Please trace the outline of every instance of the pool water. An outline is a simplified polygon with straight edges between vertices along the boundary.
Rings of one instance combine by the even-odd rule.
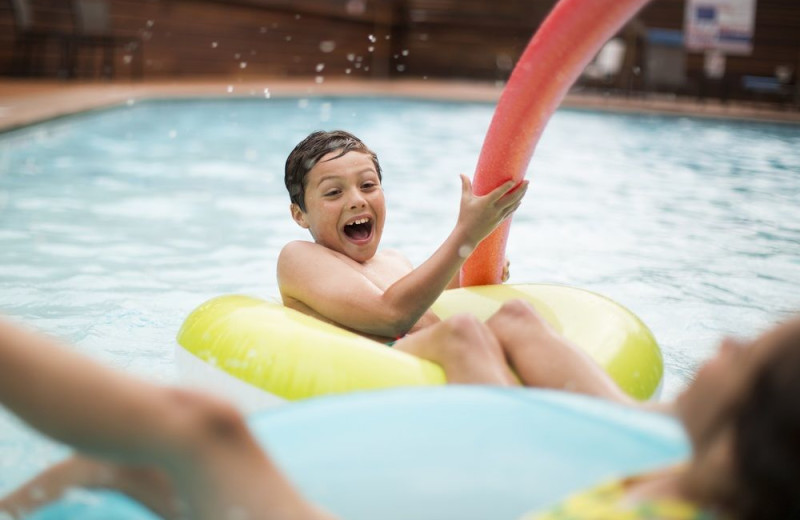
[[[383,167],[388,213],[383,246],[400,249],[417,265],[433,252],[455,224],[459,199],[459,173],[472,173],[493,109],[492,104],[431,102],[395,99],[310,98],[246,100],[240,99],[132,102],[119,108],[68,118],[0,135],[0,313],[70,341],[81,352],[126,371],[160,382],[178,381],[173,355],[174,337],[186,313],[210,296],[234,292],[276,298],[275,264],[278,251],[289,240],[309,238],[290,218],[282,177],[284,160],[296,142],[315,129],[345,128],[360,136],[378,153]],[[600,292],[629,307],[650,326],[664,351],[666,370],[664,396],[675,396],[724,334],[751,335],[800,307],[800,127],[559,110],[550,123],[530,167],[531,189],[515,218],[508,245],[512,283],[541,282],[569,284]],[[33,433],[0,410],[0,494],[61,455],[62,450]]]

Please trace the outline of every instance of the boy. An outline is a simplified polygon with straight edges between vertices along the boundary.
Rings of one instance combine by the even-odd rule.
[[[343,131],[319,132],[311,134],[297,145],[286,160],[285,182],[291,198],[290,213],[300,226],[309,230],[315,242],[297,241],[287,244],[279,255],[277,271],[280,293],[286,306],[382,342],[389,342],[440,321],[429,309],[444,289],[458,287],[458,271],[477,244],[517,209],[527,189],[527,180],[517,186],[511,179],[484,197],[474,196],[468,177],[461,175],[462,191],[460,211],[456,226],[444,242],[428,260],[415,269],[398,251],[378,251],[386,213],[381,181],[381,170],[376,154],[352,134]]]

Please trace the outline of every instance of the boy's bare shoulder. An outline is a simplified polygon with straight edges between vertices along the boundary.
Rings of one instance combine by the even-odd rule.
[[[312,242],[298,240],[287,243],[280,251],[277,261],[277,266],[279,281],[286,276],[309,262],[319,258],[329,250]]]
[[[329,263],[328,257],[334,256],[331,250],[313,242],[298,240],[287,243],[280,252],[277,261],[277,275],[278,283],[282,296],[286,297],[286,291],[292,292],[294,288],[301,287],[311,280],[318,274],[320,265]]]
[[[299,257],[307,259],[309,255],[315,256],[334,253],[331,250],[314,242],[299,240],[288,242],[280,251],[278,260],[279,262]]]

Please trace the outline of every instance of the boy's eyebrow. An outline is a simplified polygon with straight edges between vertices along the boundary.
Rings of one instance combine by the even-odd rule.
[[[317,186],[321,185],[324,181],[329,180],[336,180],[343,175],[330,174],[322,177],[317,181]],[[377,175],[377,171],[372,167],[370,168],[366,168],[363,170],[358,172],[358,175],[361,175],[365,173],[371,173]]]
[[[339,178],[341,176],[335,175],[328,175],[319,179],[318,183],[317,184],[318,186],[322,184],[324,181],[329,180],[335,180]]]

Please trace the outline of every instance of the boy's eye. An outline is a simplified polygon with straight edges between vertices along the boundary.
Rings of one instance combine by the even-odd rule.
[[[324,195],[326,197],[332,197],[337,195],[341,192],[337,189],[333,189],[325,192]]]
[[[363,183],[362,185],[362,189],[369,189],[373,188],[377,186],[377,183],[371,181]]]

